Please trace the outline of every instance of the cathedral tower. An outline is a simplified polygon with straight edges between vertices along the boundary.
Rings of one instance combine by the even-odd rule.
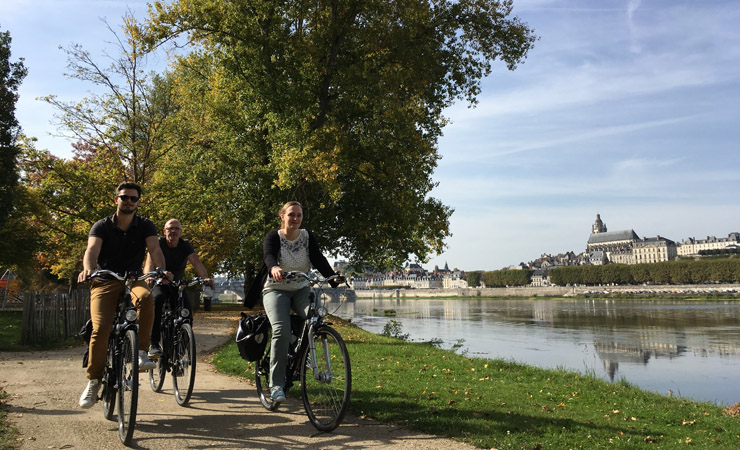
[[[592,233],[600,233],[607,232],[607,229],[606,224],[603,223],[600,217],[600,214],[597,214],[596,219],[592,227]]]

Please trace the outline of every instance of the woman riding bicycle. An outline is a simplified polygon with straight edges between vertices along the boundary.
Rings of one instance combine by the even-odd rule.
[[[303,218],[303,208],[299,202],[292,201],[285,204],[280,210],[281,228],[268,233],[263,243],[264,265],[254,283],[262,283],[261,290],[264,308],[272,327],[272,338],[270,358],[270,380],[271,396],[274,402],[285,402],[284,385],[286,378],[286,367],[291,336],[290,313],[291,308],[301,317],[305,319],[308,315],[310,304],[310,287],[306,279],[285,279],[285,273],[291,271],[309,272],[313,265],[321,274],[327,277],[335,274],[328,261],[322,254],[312,233],[300,228]],[[245,305],[250,306],[251,301],[248,294]],[[332,286],[336,286],[341,280],[333,281]],[[250,292],[255,290],[260,286],[253,286]]]

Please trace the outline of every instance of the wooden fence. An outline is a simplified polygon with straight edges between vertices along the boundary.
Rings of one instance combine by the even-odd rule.
[[[29,293],[23,294],[24,303],[22,321],[21,344],[36,344],[62,340],[76,335],[80,329],[90,317],[89,306],[89,290],[77,290],[70,293],[63,292],[41,293]]]

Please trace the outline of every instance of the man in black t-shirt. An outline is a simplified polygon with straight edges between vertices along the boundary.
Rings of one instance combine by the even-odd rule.
[[[211,289],[215,288],[215,282],[208,277],[208,273],[191,244],[186,240],[182,238],[182,226],[177,219],[171,219],[166,222],[164,229],[164,237],[159,237],[159,246],[165,258],[165,267],[168,272],[173,272],[175,281],[183,279],[187,263],[190,262],[198,276],[209,282]],[[165,301],[177,299],[177,289],[171,285],[159,285],[153,286],[152,293],[155,301],[154,320],[151,333],[151,340],[148,355],[153,358],[157,358],[161,355],[160,338],[160,326],[163,305]],[[151,260],[148,257],[146,265],[147,269],[153,267]],[[185,307],[190,308],[190,304],[184,293]]]
[[[89,233],[87,247],[83,259],[83,269],[78,278],[78,282],[83,283],[97,269],[109,270],[124,276],[126,272],[140,272],[147,249],[153,263],[152,267],[163,267],[165,262],[162,252],[158,244],[156,226],[149,220],[134,213],[140,204],[141,187],[134,183],[123,183],[117,187],[114,202],[116,206],[115,214],[100,220],[93,225]],[[79,401],[80,407],[89,408],[97,401],[105,364],[109,336],[119,297],[125,289],[122,283],[117,280],[93,279],[90,289],[90,310],[93,328],[89,346],[89,361],[87,369],[88,383]],[[136,282],[131,291],[132,303],[138,309],[139,337],[139,369],[147,370],[156,366],[148,357],[147,351],[154,312],[154,303],[147,285],[143,282]]]

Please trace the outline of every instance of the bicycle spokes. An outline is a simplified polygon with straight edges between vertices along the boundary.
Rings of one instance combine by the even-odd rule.
[[[317,331],[315,336],[316,348],[313,350],[309,348],[304,352],[301,368],[301,381],[303,402],[310,421],[319,431],[330,431],[336,428],[342,420],[348,409],[351,389],[351,372],[348,352],[340,334],[331,328],[324,326]]]

